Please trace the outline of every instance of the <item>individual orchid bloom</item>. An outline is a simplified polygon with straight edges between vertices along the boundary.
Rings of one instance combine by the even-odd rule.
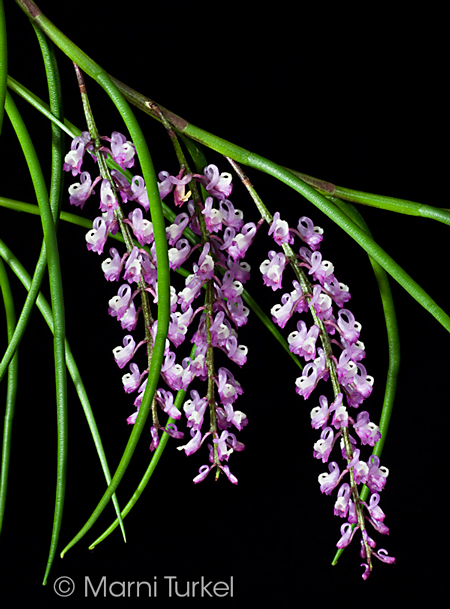
[[[213,467],[213,465],[209,466],[208,465],[204,465],[199,468],[199,475],[197,475],[192,481],[196,484],[204,480]]]
[[[219,173],[217,166],[210,164],[204,168],[204,178],[199,176],[206,184],[205,188],[210,194],[218,199],[228,199],[228,198],[232,191],[232,175],[229,173]]]
[[[114,236],[117,232],[119,228],[119,223],[115,216],[113,209],[109,209],[101,214],[106,226],[107,233]]]
[[[228,300],[226,304],[228,313],[233,322],[235,323],[238,328],[246,324],[248,320],[249,311],[248,307],[244,306],[242,298],[239,295],[236,299],[232,300]]]
[[[215,346],[223,346],[230,335],[230,329],[224,322],[225,313],[221,309],[216,315],[210,327],[211,339],[211,343]],[[206,326],[205,329],[206,332]]]
[[[372,554],[382,561],[389,564],[394,564],[395,562],[395,558],[388,555],[387,551],[384,549],[379,549],[378,552],[373,552]]]
[[[208,374],[207,363],[205,354],[199,353],[199,349],[197,347],[195,359],[190,362],[190,367],[193,372],[195,377],[198,377],[202,382],[208,378]]]
[[[87,244],[88,249],[101,255],[103,251],[108,235],[107,227],[105,222],[103,218],[97,216],[93,223],[93,229],[88,232],[85,237]]]
[[[250,278],[251,267],[248,263],[244,261],[235,262],[232,258],[228,258],[227,265],[229,269],[234,275],[235,279],[243,284],[247,282]]]
[[[309,311],[309,304],[305,295],[298,281],[294,280],[292,283],[294,290],[290,293],[292,300],[294,304],[294,312],[300,313]]]
[[[321,459],[323,463],[327,462],[333,446],[334,438],[334,433],[331,427],[326,427],[321,433],[320,439],[314,444],[313,451],[313,458]]]
[[[127,178],[119,171],[115,169],[110,169],[111,176],[114,180],[115,184],[115,188],[120,194],[123,203],[126,203],[133,198],[133,192]]]
[[[134,425],[136,421],[139,412],[139,408],[136,412],[129,416],[126,420],[128,425]]]
[[[241,229],[244,224],[243,217],[243,213],[240,209],[235,209],[233,204],[228,200],[224,200],[219,202],[219,209],[222,215],[222,221],[226,226],[233,227],[237,232]]]
[[[319,327],[314,324],[308,331],[306,325],[302,319],[297,322],[297,331],[291,332],[288,337],[288,342],[290,351],[302,357],[307,361],[314,360],[316,356],[316,342],[319,335]]]
[[[368,466],[365,462],[361,461],[357,461],[353,467],[353,474],[356,485],[361,483],[365,484],[366,483],[369,470]]]
[[[175,270],[179,268],[186,260],[190,254],[191,248],[187,239],[180,239],[176,244],[174,248],[169,249],[168,254],[170,268]]]
[[[227,247],[228,254],[232,257],[234,261],[244,257],[246,253],[256,234],[256,226],[253,222],[245,224],[242,228],[241,233],[237,234],[232,240],[232,243]],[[224,234],[228,230],[235,230],[229,227],[228,226]]]
[[[156,394],[157,396],[157,400],[161,407],[163,411],[167,414],[172,418],[177,420],[181,418],[181,412],[175,407],[173,394],[169,391],[166,391],[162,389],[158,389]]]
[[[177,215],[173,224],[166,228],[166,234],[169,245],[174,246],[178,240],[182,235],[189,223],[190,219],[188,213],[182,213]]]
[[[326,260],[322,261],[322,255],[318,250],[311,255],[311,268],[309,269],[308,274],[313,275],[314,279],[319,282],[323,286],[325,282],[333,279],[334,265],[333,267],[332,263]]]
[[[351,524],[347,522],[342,525],[340,529],[341,537],[336,546],[340,549],[347,547],[350,543],[355,532],[357,527],[356,526],[354,531]]]
[[[183,406],[183,409],[186,415],[187,419],[187,426],[196,429],[200,429],[203,423],[204,416],[206,409],[208,406],[208,402],[206,398],[200,398],[199,394],[195,389],[190,392],[191,399],[186,401]]]
[[[213,443],[216,444],[217,449],[218,457],[220,461],[228,461],[229,457],[234,451],[232,447],[228,445],[227,440],[229,435],[231,435],[227,430],[223,430],[220,437],[213,439]]]
[[[352,382],[357,372],[357,368],[355,362],[351,360],[351,351],[348,349],[344,349],[341,353],[339,359],[336,369],[338,375],[338,379],[339,383],[344,385]]]
[[[234,376],[232,374],[228,369],[221,367],[218,371],[218,378],[217,382],[218,390],[221,400],[222,404],[230,404],[234,402],[238,397],[238,396],[243,394],[243,390],[239,382],[235,380]]]
[[[271,309],[271,313],[273,322],[277,324],[280,328],[284,328],[287,323],[292,316],[293,312],[294,304],[292,298],[290,294],[284,294],[281,299],[282,304],[278,304],[274,305]],[[289,343],[289,336],[288,341]]]
[[[356,512],[355,505],[350,497],[349,502],[349,508],[348,517],[347,519],[349,524],[357,524],[358,520],[358,518]]]
[[[164,362],[161,368],[161,373],[164,379],[171,389],[177,391],[182,388],[182,379],[184,370],[181,365],[175,362],[176,357],[173,352],[169,351],[165,358]]]
[[[236,485],[238,484],[238,480],[230,471],[229,466],[225,464],[226,465],[220,465],[219,467],[223,470],[227,477],[229,481]]]
[[[135,305],[132,300],[124,314],[120,320],[121,326],[123,330],[132,331],[136,328],[139,313],[141,309],[136,310]]]
[[[106,259],[102,262],[101,267],[105,275],[105,279],[108,281],[117,281],[120,277],[122,269],[122,260],[116,248],[110,248],[109,253],[111,258]]]
[[[70,195],[70,199],[69,200],[71,205],[74,205],[83,209],[85,202],[94,191],[92,189],[92,180],[90,174],[86,171],[81,173],[80,178],[80,183],[75,183],[70,186],[68,190]]]
[[[134,406],[139,410],[140,407],[142,402],[148,379],[145,379],[141,385],[138,390],[138,396],[135,398],[134,402]]]
[[[382,509],[378,506],[380,499],[380,495],[377,493],[373,493],[370,498],[369,505],[365,507],[367,507],[372,519],[382,522],[385,518],[385,515]]]
[[[366,399],[369,397],[372,392],[374,380],[373,376],[368,376],[365,368],[362,364],[358,363],[357,365],[358,372],[353,379],[353,381],[358,392]]]
[[[173,189],[174,185],[172,181],[170,180],[170,176],[169,172],[165,171],[161,171],[158,175],[158,177],[161,182],[158,182],[158,187],[161,200],[163,200]]]
[[[325,290],[329,293],[332,299],[337,305],[338,307],[342,308],[346,302],[348,302],[351,298],[350,292],[348,287],[344,284],[337,281],[334,276],[330,276],[325,278],[323,285]]]
[[[322,348],[318,348],[317,351],[318,356],[314,359],[314,363],[316,367],[317,371],[317,378],[321,378],[325,381],[327,381],[329,377],[329,372],[327,368],[326,360],[324,351]]]
[[[125,393],[131,393],[137,390],[140,384],[141,380],[141,376],[138,365],[132,362],[129,367],[131,372],[122,376],[122,382],[124,386]]]
[[[100,210],[103,212],[110,210],[116,210],[118,207],[118,202],[114,192],[111,187],[111,183],[107,179],[103,179],[101,183],[100,198],[101,199],[100,206]]]
[[[156,427],[152,426],[150,430],[152,441],[149,447],[150,451],[153,452],[157,449],[159,445],[159,441],[158,430]]]
[[[202,437],[200,430],[196,430],[193,428],[191,428],[191,439],[186,445],[177,447],[177,450],[184,450],[186,455],[189,456],[195,452],[199,449]]]
[[[333,412],[333,418],[331,423],[336,429],[340,429],[342,427],[348,427],[348,413],[346,407],[342,404],[343,394],[339,393],[334,401],[330,407],[329,412]]]
[[[351,490],[348,483],[343,483],[338,492],[338,496],[334,506],[334,515],[344,518],[347,516],[349,499],[350,499]]]
[[[376,543],[368,534],[366,530],[363,530],[362,533],[361,546],[361,550],[360,554],[361,558],[365,558],[367,555],[366,547],[364,543],[364,540],[368,546],[372,549],[376,547]]]
[[[347,410],[345,406],[341,404],[341,405],[336,408],[334,412],[333,417],[331,424],[336,428],[334,429],[339,429],[343,427],[348,427],[348,414]]]
[[[164,429],[164,430],[169,436],[175,439],[180,439],[184,438],[184,432],[178,431],[178,430],[177,426],[173,423],[168,423]]]
[[[311,220],[305,216],[300,218],[299,223],[297,229],[300,235],[300,238],[311,247],[311,249],[315,250],[319,249],[321,241],[323,240],[323,229],[317,226],[315,226]]]
[[[90,135],[87,131],[81,133],[81,135],[74,138],[71,143],[71,150],[66,154],[63,169],[65,171],[71,171],[74,177],[81,173],[81,167],[86,147],[90,140]]]
[[[294,238],[290,234],[289,230],[289,226],[287,222],[280,219],[280,214],[277,210],[273,216],[272,222],[268,233],[270,237],[272,234],[276,244],[280,246],[285,243],[287,244],[291,244],[294,242]]]
[[[113,349],[114,358],[116,362],[120,369],[121,369],[132,359],[136,345],[135,341],[131,335],[126,335],[123,340],[123,347],[119,346]]]
[[[356,388],[355,388],[351,384],[347,385],[341,385],[345,391],[348,405],[353,408],[358,408],[361,403],[365,400],[362,394],[358,392]]]
[[[216,415],[218,428],[221,430],[228,429],[233,425],[240,431],[248,424],[248,420],[246,414],[241,411],[236,411],[230,403],[224,404],[224,408],[216,407]]]
[[[125,136],[114,130],[111,137],[111,149],[114,160],[118,165],[124,169],[128,169],[134,166],[134,162],[135,148],[132,142],[127,141]]]
[[[243,291],[243,286],[241,282],[235,279],[235,275],[233,271],[227,271],[223,277],[221,289],[223,296],[228,299],[232,300],[241,295]]]
[[[175,315],[177,316],[178,320],[178,325],[181,326],[185,326],[187,329],[191,323],[194,314],[193,313],[192,307],[189,307],[184,313],[178,312],[180,311],[175,311]]]
[[[188,191],[188,193],[185,193],[185,187],[192,179],[192,175],[188,174],[182,177],[182,170],[177,177],[173,176],[169,176],[170,181],[175,185],[174,196],[174,202],[176,206],[180,206],[189,199],[191,195],[191,191]]]
[[[222,230],[222,219],[223,221],[222,213],[218,210],[212,207],[213,205],[213,197],[207,197],[205,202],[205,206],[201,213],[205,216],[205,221],[206,227],[209,233],[216,233]]]
[[[317,367],[315,363],[308,363],[303,370],[303,375],[297,378],[295,382],[296,386],[296,392],[303,397],[305,400],[309,398],[310,395],[315,388],[318,377],[318,371]]]
[[[192,231],[196,234],[200,236],[201,235],[201,231],[198,217],[197,216],[197,211],[194,203],[191,199],[187,203],[187,209],[190,216],[190,221],[189,226]]]
[[[355,363],[366,357],[365,349],[365,345],[362,341],[358,341],[354,344],[350,344],[344,337],[341,337],[341,341],[344,348],[349,351],[350,357]]]
[[[248,348],[244,345],[238,345],[238,339],[234,335],[230,335],[227,340],[225,347],[229,359],[241,367],[245,364],[247,360]]]
[[[323,428],[328,420],[329,416],[328,399],[323,395],[319,397],[319,402],[320,406],[318,406],[312,409],[310,414],[311,418],[311,423],[312,427],[316,429]]]
[[[377,441],[381,438],[381,434],[379,431],[379,427],[373,423],[370,422],[369,417],[369,413],[366,411],[362,411],[358,413],[356,421],[353,426],[361,441],[361,444],[364,445],[368,444],[373,447]]]
[[[336,462],[329,462],[328,468],[330,473],[323,473],[319,475],[318,479],[320,486],[321,492],[327,494],[325,495],[330,495],[339,482],[340,474],[340,470]]]
[[[168,339],[177,347],[184,342],[187,331],[187,327],[180,323],[179,324],[179,319],[175,313],[171,313],[171,321],[169,324],[168,335]]]
[[[364,567],[364,571],[362,575],[363,580],[367,580],[370,574],[370,569],[368,564],[366,563],[362,563],[360,566]]]
[[[211,255],[209,254],[211,245],[209,242],[204,244],[202,252],[199,258],[198,265],[194,265],[194,270],[195,274],[199,276],[203,281],[211,279],[213,278],[215,268],[213,259]]]
[[[139,282],[141,278],[141,266],[139,249],[135,245],[130,254],[127,258],[125,262],[125,272],[123,278],[130,283]]]
[[[153,287],[156,293],[156,296],[154,302],[157,303],[158,288],[157,285],[157,272],[156,265],[150,257],[145,251],[141,250],[140,252],[139,261],[141,266],[141,270],[142,276],[144,280],[148,285]],[[176,299],[176,292],[175,297]]]
[[[109,303],[108,314],[116,318],[120,321],[125,314],[130,304],[131,290],[130,285],[124,284],[118,289],[118,294],[114,297],[110,299]]]
[[[150,244],[154,242],[153,223],[143,218],[143,213],[140,208],[136,208],[128,215],[128,219],[130,220],[133,231],[137,239],[141,245]]]
[[[383,466],[380,467],[380,461],[378,457],[374,455],[372,455],[369,460],[368,465],[369,469],[367,481],[366,483],[369,488],[371,492],[381,492],[386,484],[386,480],[389,474],[389,470]]]
[[[341,331],[341,335],[351,344],[355,343],[359,338],[360,333],[361,329],[361,324],[355,321],[353,314],[349,310],[345,309],[341,309],[338,313],[338,318],[337,323]],[[344,315],[347,319],[347,322],[344,317]]]
[[[314,308],[319,318],[323,320],[328,319],[332,317],[332,301],[330,297],[322,291],[320,286],[316,285],[313,289],[313,296],[309,304],[314,306]],[[328,333],[331,334],[333,333],[329,328]]]
[[[148,196],[146,188],[144,179],[140,176],[137,175],[132,178],[131,186],[132,196],[132,200],[138,202],[148,213],[149,209],[149,205]]]
[[[263,276],[264,285],[271,287],[274,291],[282,287],[282,275],[287,263],[286,256],[282,253],[277,253],[274,251],[269,251],[269,259],[264,261],[260,266],[260,271]]]

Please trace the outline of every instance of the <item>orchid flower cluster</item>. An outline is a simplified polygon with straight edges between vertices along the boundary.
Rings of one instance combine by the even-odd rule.
[[[282,246],[285,253],[272,251],[260,267],[264,283],[274,291],[282,288],[282,273],[290,261],[293,266],[298,280],[293,281],[293,292],[282,295],[281,304],[274,305],[271,311],[273,321],[283,329],[294,314],[311,311],[315,323],[308,328],[303,320],[297,321],[297,329],[288,335],[289,350],[306,361],[302,376],[296,379],[296,393],[307,400],[321,380],[326,381],[331,378],[335,400],[329,405],[326,395],[319,396],[319,405],[310,410],[312,428],[321,430],[320,439],[314,444],[313,457],[326,463],[339,437],[342,457],[346,462],[342,472],[335,460],[329,463],[329,472],[319,475],[320,491],[328,495],[339,486],[333,514],[348,521],[341,526],[341,536],[336,547],[343,548],[349,545],[357,530],[361,530],[361,558],[365,559],[363,578],[367,579],[370,573],[372,554],[386,563],[396,562],[384,549],[374,551],[376,544],[367,533],[365,523],[370,522],[377,532],[388,535],[389,529],[384,523],[385,514],[379,506],[380,494],[386,483],[388,469],[380,465],[379,457],[373,455],[366,461],[360,459],[360,448],[356,447],[358,438],[361,445],[374,446],[381,436],[378,426],[371,422],[367,411],[360,411],[355,418],[346,408],[356,409],[371,395],[374,380],[360,362],[366,356],[364,344],[359,340],[361,327],[350,310],[343,307],[350,299],[349,288],[336,279],[332,263],[324,259],[318,250],[323,239],[323,230],[306,217],[301,217],[296,230],[290,228],[277,211],[268,231],[278,246]],[[369,504],[361,501],[357,486],[364,483],[372,493]],[[295,234],[303,243],[297,256],[292,251]],[[331,348],[333,342],[340,350],[338,357],[333,354]],[[323,349],[315,346],[320,336]],[[350,482],[341,482],[347,473]],[[333,310],[333,304],[338,308],[337,315]],[[356,437],[349,435],[352,427]],[[312,286],[307,276],[315,282]]]
[[[161,200],[173,193],[175,206],[187,208],[166,229],[169,263],[171,270],[177,270],[198,250],[191,274],[185,279],[185,288],[178,292],[171,285],[171,315],[161,375],[170,390],[159,388],[152,403],[151,452],[159,446],[159,429],[178,439],[185,435],[172,422],[163,427],[159,422],[156,404],[173,420],[180,420],[181,412],[175,407],[173,391],[186,391],[194,379],[209,382],[204,398],[194,389],[183,407],[191,437],[185,445],[177,447],[188,456],[197,451],[208,436],[213,440],[209,445],[209,465],[203,465],[193,481],[197,483],[205,479],[211,469],[216,468],[216,479],[222,470],[233,484],[237,484],[237,478],[231,473],[227,462],[233,451],[243,451],[244,446],[230,430],[234,427],[240,431],[248,422],[245,414],[234,408],[235,401],[244,391],[229,369],[221,366],[216,373],[214,365],[214,349],[223,351],[231,361],[241,367],[246,363],[248,348],[238,342],[237,329],[246,323],[249,312],[242,299],[243,284],[250,278],[250,266],[243,259],[257,232],[257,226],[252,222],[244,224],[243,215],[228,198],[232,191],[231,174],[219,173],[217,166],[208,165],[203,174],[184,174],[184,168],[175,176],[163,171],[159,173],[159,188]],[[133,176],[130,183],[122,172],[111,169],[111,180],[99,176],[93,180],[87,171],[80,172],[86,149],[92,151],[92,143],[88,131],[73,140],[70,152],[66,155],[64,169],[80,176],[80,182],[69,187],[70,203],[82,208],[100,181],[100,208],[102,215],[97,217],[86,237],[88,249],[102,255],[108,235],[131,229],[139,246],[128,239],[127,253],[121,255],[115,247],[109,249],[110,257],[103,261],[101,266],[107,281],[125,281],[109,302],[108,313],[120,321],[122,329],[127,331],[122,345],[113,349],[114,359],[121,370],[129,363],[130,372],[122,377],[125,393],[138,392],[134,404],[136,410],[127,420],[128,424],[135,424],[147,381],[148,368],[142,371],[136,363],[130,363],[140,346],[146,345],[149,366],[158,322],[150,317],[149,333],[137,344],[131,332],[135,330],[142,307],[136,307],[134,300],[140,291],[143,299],[149,293],[156,304],[158,300],[157,264],[152,222],[144,218],[143,210],[149,212],[149,204],[142,176]],[[110,142],[110,148],[101,147],[99,154],[108,155],[124,170],[134,166],[135,148],[121,133],[113,132],[111,138],[101,138]],[[177,364],[174,350],[185,341],[187,331],[198,315],[196,330],[191,340],[196,351]],[[204,203],[190,199],[191,191],[186,193],[186,186],[192,181],[201,183],[209,194]],[[192,247],[183,235],[188,228],[199,237],[199,242]],[[194,303],[202,292],[203,287],[206,294],[205,304],[193,309]],[[209,431],[201,434],[206,409],[210,417]],[[138,204],[125,218],[122,205]]]

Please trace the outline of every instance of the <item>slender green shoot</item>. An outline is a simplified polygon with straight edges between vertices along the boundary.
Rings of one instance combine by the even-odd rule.
[[[2,529],[6,503],[8,481],[9,465],[11,449],[13,422],[18,384],[18,352],[16,351],[8,367],[8,378],[2,447],[2,455],[0,485],[0,533]],[[5,267],[2,260],[0,258],[0,288],[2,293],[6,316],[8,340],[11,340],[14,333],[14,329],[16,321],[14,302],[13,297]]]

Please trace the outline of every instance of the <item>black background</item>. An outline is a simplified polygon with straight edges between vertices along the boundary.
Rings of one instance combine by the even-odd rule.
[[[96,586],[103,575],[109,581],[159,581],[157,599],[106,597],[108,604],[189,607],[193,599],[168,597],[163,578],[175,574],[182,585],[203,577],[214,582],[234,578],[234,603],[267,601],[285,607],[333,602],[335,595],[350,596],[363,602],[411,600],[425,591],[432,604],[443,568],[442,509],[446,470],[446,331],[392,281],[401,339],[402,361],[396,404],[382,461],[391,471],[381,501],[391,536],[376,541],[398,560],[394,567],[376,561],[370,579],[362,582],[358,539],[345,552],[336,568],[330,566],[342,522],[332,515],[334,497],[321,496],[316,478],[327,468],[311,456],[318,433],[311,429],[309,414],[320,394],[317,390],[307,404],[296,395],[294,382],[299,373],[254,316],[240,334],[240,342],[249,346],[248,364],[241,370],[233,368],[245,391],[238,406],[248,415],[249,424],[239,436],[247,450],[233,456],[229,464],[240,485],[209,479],[195,486],[190,482],[205,459],[204,453],[187,458],[170,443],[150,483],[125,523],[129,542],[124,545],[117,531],[92,552],[86,548],[110,523],[115,514],[110,506],[85,538],[62,559],[57,556],[46,588],[41,587],[51,532],[55,478],[56,433],[51,338],[38,312],[34,313],[20,349],[20,378],[12,450],[8,499],[0,546],[0,560],[4,593],[35,606],[68,605],[83,602],[85,576]],[[282,2],[267,11],[232,5],[159,6],[150,12],[142,3],[100,10],[96,3],[81,1],[74,4],[40,2],[41,9],[63,32],[114,76],[200,127],[279,163],[346,187],[447,207],[441,139],[445,126],[440,106],[442,61],[437,43],[429,43],[427,24],[422,15],[410,15],[408,24],[383,14],[311,14]],[[123,332],[107,312],[107,303],[117,289],[104,281],[100,257],[86,250],[83,229],[60,223],[60,237],[68,338],[88,391],[112,471],[118,463],[129,434],[126,419],[134,410],[132,397],[125,395],[110,351],[121,343]],[[247,173],[268,207],[292,222],[306,214],[326,230],[321,252],[334,263],[337,278],[350,286],[352,311],[363,326],[361,337],[367,348],[366,369],[376,378],[373,394],[364,405],[376,422],[380,416],[387,365],[387,345],[377,287],[366,255],[337,227],[308,202],[276,180],[248,168]],[[360,207],[376,239],[445,310],[448,276],[445,253],[449,227],[432,221]],[[69,455],[65,513],[59,550],[78,532],[100,499],[105,484],[85,419],[69,378]],[[8,1],[9,73],[41,98],[47,99],[44,70],[34,32],[17,5]],[[37,260],[42,236],[39,219],[0,208],[1,236],[30,272]],[[26,165],[7,117],[1,142],[2,196],[35,203]],[[177,173],[176,162],[162,127],[148,116],[139,115],[157,169]],[[122,120],[102,90],[89,78],[85,79],[100,133],[125,132]],[[66,117],[84,130],[83,114],[71,62],[58,51]],[[47,121],[15,96],[36,146],[45,171],[49,175],[50,129]],[[146,430],[117,495],[124,506],[148,466],[150,436]],[[249,254],[254,274],[248,290],[269,309],[283,294],[263,289],[258,267],[271,243],[262,236]],[[231,201],[245,212],[247,221],[258,218],[243,188],[236,181]],[[61,600],[53,590],[53,580],[64,575],[76,581],[74,596]],[[15,277],[11,277],[19,311],[25,294]],[[230,605],[230,598],[193,600],[198,604]],[[209,151],[208,160],[228,172],[224,159]],[[83,210],[92,220],[98,213],[93,199]],[[104,601],[91,595],[87,602],[94,607]],[[285,334],[296,328],[292,319]]]

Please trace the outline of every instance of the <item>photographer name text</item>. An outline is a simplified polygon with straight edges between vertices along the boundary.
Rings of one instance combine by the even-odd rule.
[[[123,597],[127,598],[132,597],[141,597],[155,598],[159,596],[178,597],[195,597],[199,598],[206,597],[212,598],[217,597],[233,597],[233,576],[230,576],[229,581],[216,581],[208,580],[202,575],[198,581],[180,581],[177,576],[163,576],[163,581],[159,582],[157,576],[154,576],[152,581],[116,581],[108,582],[105,575],[97,582],[92,582],[88,576],[85,576],[85,597]]]

